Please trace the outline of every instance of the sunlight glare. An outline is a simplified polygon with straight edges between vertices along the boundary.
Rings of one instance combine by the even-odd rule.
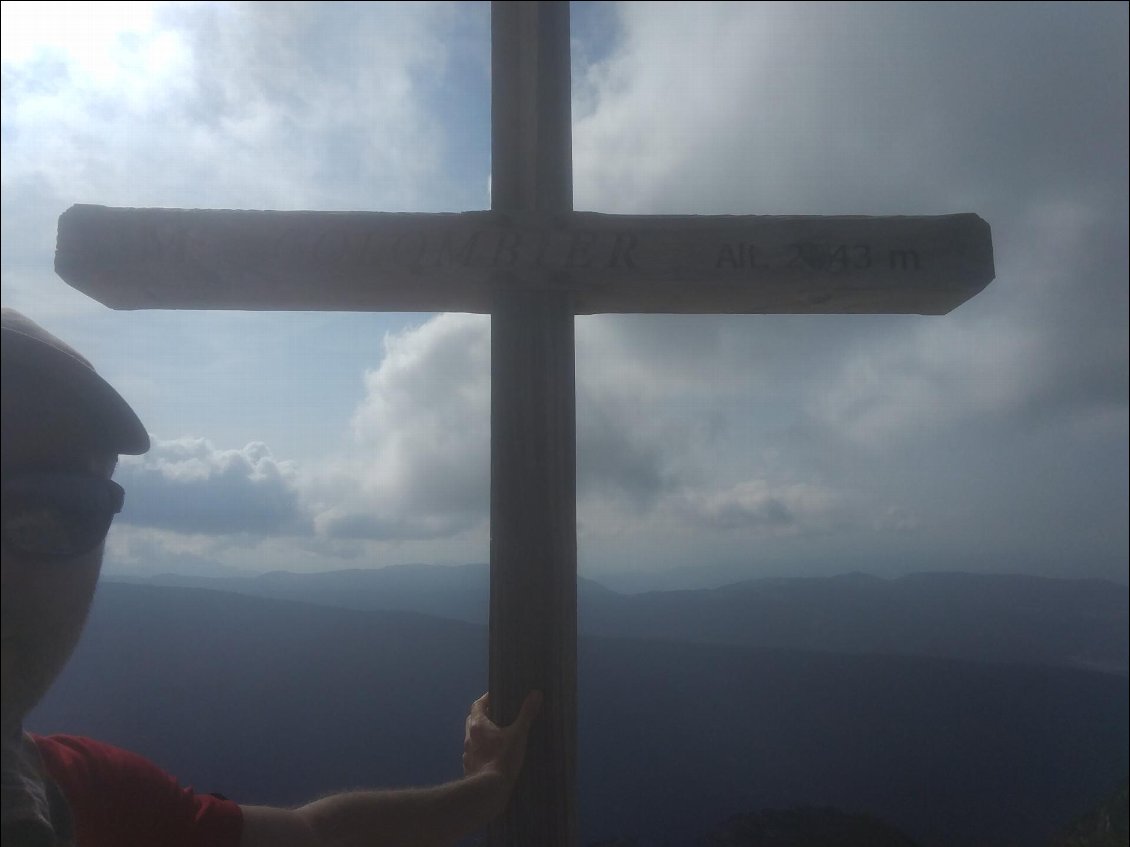
[[[162,27],[155,19],[155,10],[162,4],[143,2],[3,2],[0,32],[0,53],[6,67],[23,65],[47,59],[62,60],[76,76],[97,87],[117,86],[128,81],[136,85],[144,80],[152,81],[166,74],[186,58],[187,51],[178,34]]]

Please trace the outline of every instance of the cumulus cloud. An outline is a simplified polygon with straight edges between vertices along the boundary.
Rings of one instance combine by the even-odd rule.
[[[810,412],[827,433],[874,447],[888,446],[890,438],[928,438],[930,433],[973,418],[998,417],[1016,412],[1033,390],[1039,374],[1031,368],[1038,349],[1038,340],[1020,327],[1007,325],[981,326],[958,332],[935,324],[920,327],[916,332],[895,334],[870,347],[850,353],[842,364],[810,391]]]
[[[158,4],[139,15],[107,21],[113,10],[38,7],[36,17],[76,36],[50,44],[33,55],[9,54],[5,63],[5,183],[38,174],[49,179],[55,194],[117,205],[235,205],[242,208],[295,208],[316,200],[322,208],[365,208],[376,198],[389,208],[412,208],[423,202],[417,190],[432,181],[444,135],[436,116],[424,109],[424,94],[442,78],[448,53],[442,8],[429,3],[415,9],[383,4],[360,5],[330,15],[317,3],[292,3],[285,11],[255,3],[209,4]],[[84,37],[75,33],[75,20],[93,23]],[[47,166],[56,161],[71,162],[66,173]],[[49,139],[46,148],[31,149],[32,139]]]
[[[1125,62],[1124,9],[1084,15],[1064,7],[1045,7],[1020,19],[1000,6],[725,4],[669,5],[662,16],[639,4],[616,6],[624,39],[611,54],[585,67],[580,78],[574,143],[578,205],[599,210],[682,213],[906,214],[977,210],[994,225],[999,277],[984,295],[909,344],[922,350],[895,363],[883,349],[903,340],[904,319],[729,319],[650,323],[621,321],[618,329],[662,359],[699,364],[699,351],[717,355],[713,378],[727,383],[735,373],[766,367],[775,379],[807,378],[815,365],[838,375],[846,353],[849,382],[867,382],[867,370],[891,387],[908,384],[910,405],[916,390],[936,395],[947,408],[962,408],[962,399],[923,386],[937,378],[958,392],[979,393],[957,386],[965,374],[985,384],[980,363],[1008,378],[1020,376],[1020,390],[997,381],[1002,393],[1052,396],[1066,389],[1117,390],[1125,384],[1126,293],[1126,79],[1109,79],[1109,68]],[[1029,374],[1018,375],[1016,358],[1030,355]],[[680,45],[710,44],[706,53]],[[915,358],[931,365],[916,371]]]
[[[488,317],[445,313],[413,328],[386,336],[381,364],[365,374],[365,396],[352,417],[353,444],[313,486],[318,531],[331,536],[389,539],[442,537],[467,530],[481,522],[489,511],[490,342]]]
[[[1082,419],[1110,419],[1113,410],[1126,409],[1127,334],[1119,331],[1120,317],[1126,310],[1127,291],[1119,265],[1125,265],[1125,253],[1117,254],[1108,238],[1108,222],[1097,219],[1096,213],[1071,202],[1038,205],[1013,219],[998,239],[1003,292],[991,287],[984,296],[987,308],[965,307],[943,320],[918,321],[850,348],[835,368],[813,380],[806,401],[807,413],[832,437],[845,436],[856,443],[882,447],[892,438],[903,439],[963,427],[1004,425],[1014,433]],[[1010,287],[1023,283],[1023,296],[1012,300]],[[1006,310],[997,306],[1007,298]]]
[[[1127,370],[1126,5],[684,3],[574,7],[574,190],[577,208],[636,213],[916,214],[977,210],[993,227],[998,277],[985,292],[944,319],[897,316],[592,316],[577,321],[578,494],[584,558],[607,564],[781,555],[832,562],[930,554],[949,566],[973,550],[985,563],[1060,558],[1050,571],[1085,559],[1103,574],[1125,574]],[[49,279],[55,215],[75,200],[137,205],[425,209],[481,206],[486,175],[486,66],[486,5],[166,5],[126,26],[129,44],[114,54],[77,54],[65,43],[37,56],[4,51],[4,291],[40,305],[62,285]],[[196,447],[137,473],[151,494],[123,528],[137,534],[180,525],[183,555],[242,562],[265,556],[280,564],[377,561],[384,554],[445,561],[486,547],[489,491],[489,324],[485,318],[444,315],[390,334],[380,352],[355,341],[370,325],[322,316],[192,316],[98,316],[71,324],[92,341],[130,334],[139,348],[177,350],[119,365],[176,422],[210,403],[212,418],[192,429],[230,447],[255,436],[279,447],[279,430],[258,431],[272,414],[307,434],[301,469],[254,451]],[[251,523],[290,535],[253,539],[205,514],[202,492],[184,520],[175,499],[211,487],[260,505]],[[216,428],[249,384],[257,393],[242,428]],[[294,391],[301,378],[312,383],[319,355],[333,372],[334,391]],[[253,325],[297,341],[268,348],[245,342]],[[323,418],[347,443],[325,456]],[[187,357],[194,374],[166,390]],[[233,368],[233,335],[245,340]],[[442,171],[461,155],[456,178]]]
[[[440,538],[484,525],[489,518],[490,384],[490,322],[484,316],[445,314],[385,338],[381,365],[365,374],[365,396],[352,417],[353,444],[324,471],[313,475],[305,489],[320,533],[327,536],[381,539]],[[612,499],[639,513],[657,508],[661,499],[695,476],[692,466],[704,447],[709,450],[711,411],[678,390],[678,376],[669,380],[618,348],[617,340],[591,323],[578,337],[578,357],[588,364],[578,369],[577,404],[578,496],[583,510]],[[701,380],[687,380],[692,385],[709,394]]]
[[[353,442],[346,456],[334,461],[333,468],[309,484],[319,531],[331,536],[385,539],[436,538],[461,532],[483,523],[489,518],[490,384],[490,321],[481,315],[442,314],[406,331],[386,336],[381,364],[365,375],[365,394],[352,419]],[[649,383],[646,377],[639,381],[617,380],[615,390],[583,381],[578,387],[578,490],[582,496],[601,490],[645,505],[669,484],[661,449],[662,431],[650,405],[639,402]],[[598,369],[589,373],[598,381]]]
[[[173,440],[154,440],[150,451],[141,457],[123,457],[115,476],[128,493],[121,521],[135,525],[208,535],[285,533],[303,531],[304,518],[300,508],[295,467],[291,462],[275,460],[266,444],[256,442],[239,449],[218,449],[204,438],[185,438]]]
[[[208,535],[188,536],[180,533],[123,523],[115,523],[107,540],[102,573],[109,575],[148,576],[167,573],[189,574],[203,576],[239,576],[248,573],[223,562],[231,545],[218,542],[217,537]]]
[[[606,211],[847,214],[927,213],[989,203],[1002,183],[1016,191],[1012,199],[1099,185],[1091,165],[1099,160],[1125,175],[1126,79],[1111,79],[1110,68],[1125,60],[1125,9],[1080,10],[1046,5],[1022,15],[1003,5],[783,3],[756,4],[688,3],[665,5],[663,15],[647,4],[618,4],[623,41],[612,54],[588,66],[581,75],[574,138],[578,204]]]
[[[445,117],[461,115],[466,99],[452,96],[451,74],[488,79],[487,8],[434,3],[402,4],[291,3],[284,6],[240,1],[220,4],[4,4],[3,206],[21,211],[3,216],[5,296],[63,314],[91,312],[90,304],[53,278],[50,261],[57,217],[75,202],[114,206],[417,211],[480,207],[486,202],[480,186],[452,179],[446,168],[454,161],[485,176],[490,144],[484,115],[477,134],[445,124]]]

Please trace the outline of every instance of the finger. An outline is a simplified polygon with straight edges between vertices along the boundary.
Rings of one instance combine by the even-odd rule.
[[[481,743],[487,739],[496,728],[484,721],[472,721],[468,727],[467,738],[474,743]]]
[[[471,707],[470,716],[480,716],[489,718],[489,691],[473,702]]]

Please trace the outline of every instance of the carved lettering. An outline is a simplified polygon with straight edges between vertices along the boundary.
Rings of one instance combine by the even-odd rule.
[[[429,233],[412,228],[389,233],[371,229],[301,231],[288,229],[272,236],[269,248],[279,262],[311,265],[404,268],[415,273],[444,268],[480,269],[490,267],[502,269],[590,270],[626,272],[663,268],[679,271],[766,272],[789,269],[828,274],[855,274],[878,268],[891,271],[914,272],[922,270],[921,252],[918,248],[890,249],[857,243],[793,242],[785,252],[759,253],[755,244],[742,240],[705,245],[701,253],[691,249],[692,241],[658,254],[654,237],[627,230],[604,232],[597,230],[524,229],[508,227],[476,229],[453,227]],[[145,232],[143,250],[178,262],[195,261],[194,232],[191,228],[153,227]]]
[[[564,266],[569,269],[590,268],[594,259],[593,250],[599,235],[593,231],[579,230],[572,234],[572,238]]]
[[[549,250],[551,239],[551,233],[547,231],[539,231],[536,233],[537,241],[537,247],[535,256],[532,263],[536,267],[541,268],[546,266],[546,257]]]
[[[841,272],[848,269],[848,253],[846,245],[839,245],[832,253],[827,262],[827,270],[830,272]]]
[[[459,245],[456,244],[457,232],[453,231],[448,231],[441,236],[440,243],[435,255],[434,266],[439,267],[445,265],[460,265],[464,267],[473,267],[474,253],[480,235],[479,231],[472,231],[466,241]]]
[[[725,243],[720,247],[714,266],[715,269],[743,270],[756,270],[756,254],[755,245],[740,240],[737,244]]]
[[[515,231],[500,230],[492,264],[495,267],[513,267],[518,259],[518,249],[522,240],[522,233]],[[504,254],[506,258],[504,263]]]
[[[788,267],[802,266],[811,270],[837,273],[870,270],[873,266],[873,252],[877,252],[882,257],[882,250],[874,251],[870,245],[864,244],[824,246],[817,244],[792,244],[791,248],[792,254]],[[919,250],[913,249],[887,251],[889,270],[917,271],[921,269]],[[753,253],[750,247],[750,266],[753,267],[752,259]]]
[[[74,279],[129,309],[155,306],[241,308],[274,296],[281,307],[412,309],[439,306],[466,311],[489,311],[495,287],[573,290],[578,313],[645,311],[851,311],[874,308],[909,313],[943,313],[984,286],[993,274],[991,234],[986,224],[972,215],[917,218],[714,216],[628,216],[532,211],[515,213],[415,214],[146,210],[78,206],[61,217],[55,269],[66,280]]]
[[[823,270],[828,260],[828,256],[826,252],[820,245],[811,243],[793,244],[792,247],[794,254],[789,266],[803,265],[809,269],[818,271]]]
[[[623,259],[624,267],[635,270],[636,266],[632,252],[637,247],[638,239],[635,234],[627,232],[618,232],[615,237],[615,241],[607,267],[610,268],[619,267],[621,258]]]
[[[908,270],[912,269],[916,271],[920,269],[920,265],[918,251],[914,250],[891,250],[889,253],[889,267],[893,270]]]

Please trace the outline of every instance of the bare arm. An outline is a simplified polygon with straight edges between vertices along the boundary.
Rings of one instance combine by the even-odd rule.
[[[527,733],[540,705],[540,694],[529,695],[513,725],[502,729],[489,721],[487,695],[475,702],[467,719],[463,760],[465,776],[460,780],[430,788],[389,791],[359,791],[330,796],[293,810],[251,806],[243,807],[244,825],[241,847],[391,847],[446,847],[485,825],[505,809],[524,759]]]

